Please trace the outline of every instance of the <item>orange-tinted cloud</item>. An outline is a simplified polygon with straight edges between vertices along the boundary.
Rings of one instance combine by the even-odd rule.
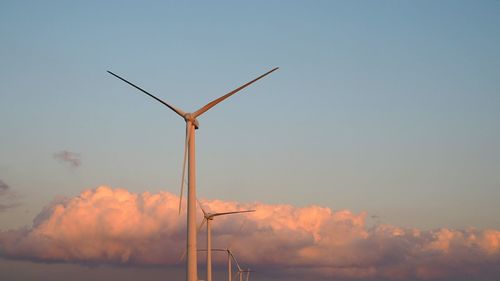
[[[271,205],[259,203],[243,203],[214,200],[200,200],[205,208],[213,212],[249,209],[257,209],[254,213],[217,217],[213,225],[213,247],[231,247],[241,263],[248,267],[274,275],[312,276],[317,279],[340,280],[453,280],[458,277],[486,280],[493,280],[500,275],[500,230],[454,230],[445,228],[431,231],[404,228],[388,225],[379,225],[369,228],[365,225],[366,213],[354,214],[346,210],[334,211],[328,208],[313,206],[299,208],[288,205]],[[177,211],[178,197],[166,192],[137,194],[121,189],[102,187],[82,192],[79,196],[51,203],[35,218],[33,226],[29,229],[0,232],[0,254],[7,258],[21,258],[33,260],[146,265],[177,265],[185,244],[185,214],[178,216]],[[205,246],[203,231],[199,240],[199,249]],[[224,266],[223,256],[215,258],[215,263]],[[199,260],[204,261],[201,254]]]

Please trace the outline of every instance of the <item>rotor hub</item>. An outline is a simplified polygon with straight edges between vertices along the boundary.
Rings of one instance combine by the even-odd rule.
[[[194,114],[188,113],[187,113],[183,116],[186,122],[191,122],[195,127],[195,129],[198,129],[199,128],[199,124],[197,119],[192,115]]]

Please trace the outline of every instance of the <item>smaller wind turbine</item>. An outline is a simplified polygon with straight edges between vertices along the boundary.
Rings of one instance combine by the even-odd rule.
[[[238,276],[239,274],[239,281],[243,281],[243,274],[246,273],[246,281],[249,281],[250,273],[250,272],[254,272],[253,270],[247,269],[243,269],[239,268],[236,274]]]
[[[247,271],[245,270],[243,270],[240,266],[237,260],[231,251],[228,248],[228,255],[230,254],[232,258],[236,264],[238,270],[237,271],[235,274],[237,276],[239,276],[239,281],[242,281],[243,276],[242,274]],[[229,281],[231,281],[231,277],[229,279]],[[248,279],[248,274],[247,277]],[[231,274],[231,272],[229,273]],[[231,276],[233,275],[229,275]]]
[[[202,228],[204,223],[206,222],[207,226],[207,259],[206,257],[207,272],[206,270],[207,276],[206,281],[212,281],[212,275],[211,252],[211,221],[217,216],[244,213],[251,212],[255,212],[255,210],[233,211],[229,212],[213,213],[209,213],[205,211],[201,203],[199,202],[198,202],[201,209],[204,215],[204,220],[203,218],[201,225],[200,223],[199,229],[201,229]]]
[[[219,248],[214,248],[216,249],[212,249],[212,251],[227,252],[227,256],[228,274],[228,281],[232,281],[232,260],[234,260],[237,264],[237,262],[232,252],[229,248],[223,248],[225,249]],[[198,251],[207,251],[206,249],[202,249]]]
[[[243,272],[240,274],[246,273],[246,281],[249,281],[250,273],[250,272],[254,272],[252,270],[248,269],[240,271]]]
[[[235,258],[235,260],[236,264],[238,269],[236,273],[236,276],[239,276],[239,281],[243,281],[243,273],[246,271],[242,269],[239,264],[236,260]]]
[[[234,261],[236,264],[238,270],[237,271],[235,274],[237,278],[239,275],[239,281],[243,281],[243,274],[246,273],[246,281],[249,281],[250,272],[254,272],[253,270],[247,269],[242,269],[239,264],[235,257],[231,251],[230,249],[215,249],[213,250],[222,251],[226,251],[228,252],[228,259],[229,275],[229,279],[227,280],[231,281],[232,276],[231,267],[231,260],[229,257],[231,257]]]

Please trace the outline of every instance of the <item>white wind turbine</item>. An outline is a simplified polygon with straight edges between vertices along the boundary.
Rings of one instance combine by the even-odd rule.
[[[228,281],[232,281],[232,274],[231,259],[234,261],[237,267],[236,277],[237,276],[239,275],[239,281],[243,281],[242,279],[243,275],[242,274],[246,272],[247,272],[247,280],[249,277],[248,275],[250,271],[249,269],[245,270],[241,268],[236,258],[232,252],[229,248],[225,248],[227,249],[215,249],[213,250],[220,251],[227,251],[228,255]]]
[[[196,176],[195,153],[195,131],[199,126],[197,118],[210,109],[227,98],[274,71],[278,69],[277,67],[224,95],[210,102],[193,113],[187,113],[171,105],[121,77],[107,70],[107,72],[119,79],[148,95],[172,110],[185,120],[186,124],[186,133],[184,155],[181,185],[181,192],[179,204],[179,214],[180,212],[184,181],[186,162],[186,157],[188,164],[188,178],[187,221],[187,254],[186,281],[197,281],[197,257],[196,234]]]
[[[234,260],[236,263],[237,265],[237,262],[232,251],[228,248],[223,249],[219,248],[212,249],[212,251],[214,251],[227,252],[227,256],[228,274],[228,281],[232,281],[232,262],[230,261]],[[203,249],[199,251],[206,251],[208,250]]]
[[[237,269],[236,276],[239,276],[239,281],[243,281],[243,273],[247,273],[246,277],[246,281],[249,281],[249,275],[251,271],[250,269],[242,269],[234,256],[233,257],[233,258],[237,266]]]
[[[207,226],[207,251],[206,264],[207,268],[206,273],[207,274],[206,281],[212,281],[212,273],[211,252],[212,248],[211,247],[211,222],[215,217],[220,216],[234,214],[246,213],[251,212],[255,212],[255,210],[233,211],[229,212],[213,213],[209,213],[205,211],[201,203],[199,203],[199,205],[204,215],[204,218],[201,223],[199,227],[200,230],[205,222],[206,222]]]
[[[249,279],[250,275],[250,272],[254,272],[252,270],[248,269],[240,271],[243,272],[240,274],[245,273],[246,273],[246,281],[247,281],[251,280]]]

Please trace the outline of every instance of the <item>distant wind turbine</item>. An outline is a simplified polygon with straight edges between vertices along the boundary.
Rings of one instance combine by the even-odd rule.
[[[251,271],[252,273],[253,271],[254,270],[247,269],[242,271],[242,272],[246,272],[247,273],[246,276],[246,281],[247,281],[251,280],[249,279]]]
[[[243,270],[245,269],[242,269],[236,259],[234,257],[234,260],[237,266],[237,270],[238,269],[236,273],[236,276],[239,276],[239,281],[243,281],[243,273],[247,272],[247,281],[248,281],[249,275],[248,275],[250,271],[249,269]]]
[[[237,264],[237,262],[232,251],[228,248],[223,248],[225,249],[219,248],[215,248],[211,250],[213,251],[226,252],[227,252],[227,257],[228,275],[228,281],[232,281],[232,260],[236,262]],[[206,249],[202,249],[198,251],[207,251]]]
[[[212,273],[211,252],[212,248],[211,247],[211,222],[216,216],[220,216],[234,214],[246,213],[251,212],[255,212],[255,210],[233,211],[229,212],[213,213],[209,213],[205,211],[201,203],[199,201],[199,205],[204,215],[204,218],[201,223],[199,227],[200,230],[205,222],[206,222],[207,226],[207,251],[206,264],[207,268],[206,273],[207,274],[206,281],[212,281]]]
[[[239,276],[239,281],[243,281],[243,273],[246,273],[246,281],[249,281],[250,272],[254,272],[253,270],[247,269],[242,269],[234,255],[232,251],[228,248],[224,249],[216,248],[217,249],[213,249],[213,251],[226,251],[228,254],[228,281],[232,281],[232,270],[231,261],[232,259],[235,263],[237,267],[237,271],[234,275]],[[207,250],[203,250],[201,251],[205,251]]]
[[[248,281],[249,277],[249,272],[251,272],[251,270],[249,269],[242,269],[232,251],[228,248],[224,249],[214,249],[214,251],[227,251],[228,255],[228,281],[232,281],[232,272],[231,261],[232,259],[235,263],[237,267],[237,271],[234,275],[239,276],[239,281],[244,281],[242,280],[243,276],[243,273],[247,273],[247,281]]]
[[[181,184],[181,192],[179,204],[179,214],[181,205],[184,181],[186,162],[186,157],[188,164],[188,178],[187,221],[187,245],[186,243],[187,252],[186,281],[197,281],[197,257],[196,234],[196,180],[195,149],[195,130],[199,128],[199,124],[197,118],[210,109],[219,103],[279,68],[277,67],[245,84],[210,102],[193,113],[187,113],[171,105],[121,77],[107,70],[107,72],[142,92],[161,103],[176,113],[186,121],[186,135],[185,142],[183,166]]]

